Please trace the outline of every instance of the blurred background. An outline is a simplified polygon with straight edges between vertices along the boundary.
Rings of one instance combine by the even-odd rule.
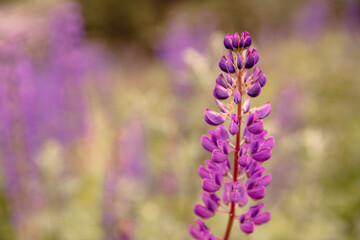
[[[188,226],[195,223],[193,205],[201,200],[201,181],[196,168],[211,156],[200,146],[200,138],[209,128],[202,119],[206,107],[216,109],[211,92],[219,71],[217,62],[225,52],[222,39],[226,33],[249,31],[260,56],[259,68],[267,75],[268,83],[252,106],[271,101],[274,110],[265,121],[265,126],[276,141],[272,159],[264,164],[274,179],[265,197],[266,209],[272,211],[272,221],[255,229],[254,235],[246,236],[240,231],[238,223],[233,224],[232,239],[267,240],[360,240],[360,61],[360,0],[312,0],[274,1],[214,0],[203,1],[185,0],[82,0],[76,1],[0,0],[0,240],[128,240],[189,239]],[[214,234],[223,236],[228,216],[219,214],[206,222]]]

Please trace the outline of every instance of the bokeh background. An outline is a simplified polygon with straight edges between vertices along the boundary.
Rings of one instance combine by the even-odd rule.
[[[274,1],[216,0],[203,1],[185,0],[82,0],[76,1],[0,0],[0,240],[127,240],[190,239],[187,225],[196,223],[192,207],[201,198],[201,180],[197,175],[197,167],[210,157],[198,142],[209,127],[203,120],[204,108],[216,108],[211,93],[218,71],[217,62],[225,52],[223,37],[227,32],[249,31],[260,54],[259,66],[267,76],[269,82],[253,105],[271,101],[274,110],[265,122],[266,128],[277,139],[272,159],[266,163],[267,170],[274,176],[266,198],[266,209],[272,211],[272,220],[267,224],[256,228],[254,235],[245,236],[235,222],[231,239],[269,240],[359,240],[360,233],[360,0],[312,0]],[[217,214],[215,218],[206,222],[214,234],[222,236],[227,222],[226,215]]]

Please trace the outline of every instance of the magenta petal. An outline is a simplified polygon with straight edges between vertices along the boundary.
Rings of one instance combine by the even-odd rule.
[[[199,176],[202,178],[207,178],[211,179],[211,174],[210,176],[209,170],[202,166],[199,166],[198,171]]]
[[[273,148],[273,147],[275,143],[274,137],[270,136],[272,137],[267,138],[262,146],[262,148]]]
[[[226,113],[228,112],[228,109],[226,105],[220,101],[216,99],[215,100],[216,104],[221,112]]]
[[[221,100],[227,99],[230,95],[230,94],[227,90],[227,89],[220,85],[216,83],[216,84],[213,90],[213,96],[218,99]]]
[[[257,216],[261,210],[265,207],[265,204],[264,203],[260,203],[260,204],[250,207],[249,210],[250,216],[253,217]]]
[[[195,214],[202,218],[209,218],[215,215],[214,214],[214,213],[205,207],[199,204],[195,204],[194,211]]]
[[[216,128],[216,132],[220,135],[222,139],[227,140],[229,139],[229,136],[227,131],[224,125],[219,125],[217,129]]]
[[[252,124],[257,121],[260,115],[260,113],[256,111],[255,112],[249,115],[246,120],[246,125],[248,126]]]
[[[207,123],[211,125],[218,125],[224,122],[225,121],[225,117],[218,113],[214,111],[207,109],[206,109],[205,113],[204,118]]]
[[[238,161],[238,164],[242,167],[247,167],[250,161],[249,162],[249,158],[248,154],[246,154],[244,155],[239,157],[237,163]]]
[[[259,107],[258,110],[260,114],[259,119],[265,118],[266,117],[270,114],[271,110],[271,106],[270,102],[268,102],[264,104]]]
[[[234,93],[234,101],[237,105],[238,104],[241,102],[241,96],[237,88]]]
[[[237,33],[233,34],[232,39],[232,46],[234,49],[238,49],[239,48],[240,38],[239,34],[236,32]]]
[[[234,121],[231,121],[230,125],[229,123],[229,130],[230,134],[235,135],[239,132],[239,128],[238,123],[237,125]]]
[[[261,121],[257,121],[251,125],[247,127],[248,131],[251,133],[255,134],[259,134],[263,132],[264,128],[264,126],[263,121],[259,120]]]
[[[216,149],[217,149],[217,146],[213,143],[211,139],[205,135],[203,135],[201,139],[201,144],[204,148],[206,150],[210,152],[211,152]]]
[[[216,163],[221,163],[227,160],[228,160],[228,155],[227,155],[223,153],[218,149],[215,149],[212,153],[212,158],[211,156],[212,161],[214,161]]]
[[[264,87],[266,83],[267,78],[266,78],[265,74],[261,71],[260,72],[257,79],[261,87]]]
[[[230,58],[228,58],[226,64],[228,74],[229,73],[235,73],[235,68],[234,64]]]
[[[205,178],[204,180],[203,178],[202,189],[205,191],[211,193],[213,193],[219,190],[220,188],[221,187],[212,180],[207,178]]]
[[[220,75],[216,78],[216,83],[220,85],[225,88],[226,88],[228,87],[225,79],[223,75],[222,74],[218,74]]]
[[[227,67],[227,60],[225,56],[222,56],[219,62],[219,68],[223,71],[227,73],[228,72]]]
[[[250,107],[250,97],[247,97],[243,104],[242,109],[243,112],[246,113],[249,111]]]
[[[237,65],[238,69],[242,69],[243,68],[243,64],[242,57],[240,53],[238,53],[237,58]]]
[[[254,224],[259,225],[263,224],[269,221],[271,217],[271,214],[268,210],[267,212],[261,213],[257,216],[252,219],[254,223]]]
[[[225,38],[224,39],[224,44],[225,48],[230,49],[228,50],[232,50],[232,38],[230,34],[226,34]]]
[[[263,176],[260,181],[260,184],[264,186],[268,186],[271,182],[272,181],[272,177],[271,174],[267,174]]]
[[[266,188],[263,186],[259,186],[255,188],[247,191],[247,193],[252,199],[257,200],[264,198],[266,193]]]
[[[263,148],[259,151],[253,154],[252,157],[254,160],[262,162],[267,160],[271,158],[271,149],[266,147],[267,148]]]
[[[240,224],[240,228],[244,233],[248,234],[253,233],[255,224],[252,222],[247,222]]]
[[[258,82],[254,82],[251,86],[249,90],[247,92],[248,96],[252,97],[256,97],[260,95],[261,91],[261,87],[259,83]]]
[[[196,239],[199,240],[203,240],[203,237],[200,230],[192,225],[190,225],[189,230],[190,234]]]

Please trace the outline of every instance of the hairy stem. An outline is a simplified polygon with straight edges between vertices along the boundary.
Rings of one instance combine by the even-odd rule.
[[[242,99],[241,99],[238,105],[238,110],[237,114],[238,114],[239,127],[239,131],[236,135],[236,146],[234,154],[234,158],[233,169],[234,169],[233,174],[233,181],[236,182],[238,181],[237,177],[238,173],[238,163],[237,165],[238,154],[240,149],[240,145],[241,125],[241,119],[242,121],[241,111]],[[233,222],[236,214],[235,209],[235,203],[231,203],[231,211],[230,209],[228,224],[226,230],[225,235],[223,240],[228,240],[230,235]],[[242,91],[242,83],[241,79],[243,74],[244,73],[240,70],[237,81],[238,89],[241,94]]]

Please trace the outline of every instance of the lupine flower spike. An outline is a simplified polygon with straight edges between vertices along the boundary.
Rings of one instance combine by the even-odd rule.
[[[267,102],[260,106],[250,108],[250,99],[259,96],[267,81],[266,76],[256,65],[259,61],[259,55],[256,49],[251,47],[252,39],[248,32],[227,34],[224,39],[224,46],[228,50],[227,57],[221,56],[219,63],[219,67],[222,72],[216,79],[213,95],[220,111],[206,109],[204,119],[210,125],[218,127],[208,131],[208,135],[203,135],[200,142],[204,149],[211,153],[211,160],[205,160],[205,166],[198,167],[198,174],[203,180],[202,188],[204,192],[202,196],[203,204],[195,204],[194,213],[203,220],[215,216],[217,212],[224,212],[230,215],[224,237],[217,237],[211,233],[210,229],[198,218],[196,227],[192,224],[189,229],[191,235],[197,240],[229,239],[234,220],[238,221],[240,230],[247,234],[254,232],[255,226],[263,224],[270,220],[271,214],[268,210],[262,213],[265,203],[255,203],[265,197],[266,187],[270,184],[272,179],[271,174],[265,174],[264,162],[270,159],[272,149],[274,145],[274,137],[267,137],[267,132],[264,128],[263,119],[271,113],[271,104]],[[247,206],[249,197],[255,202],[252,206]],[[234,144],[230,139],[231,134],[236,139]],[[228,129],[224,126],[225,121],[229,122]],[[234,153],[234,158],[230,161],[230,154]],[[243,208],[242,214],[238,213],[239,208]],[[244,129],[240,129],[243,122]]]

